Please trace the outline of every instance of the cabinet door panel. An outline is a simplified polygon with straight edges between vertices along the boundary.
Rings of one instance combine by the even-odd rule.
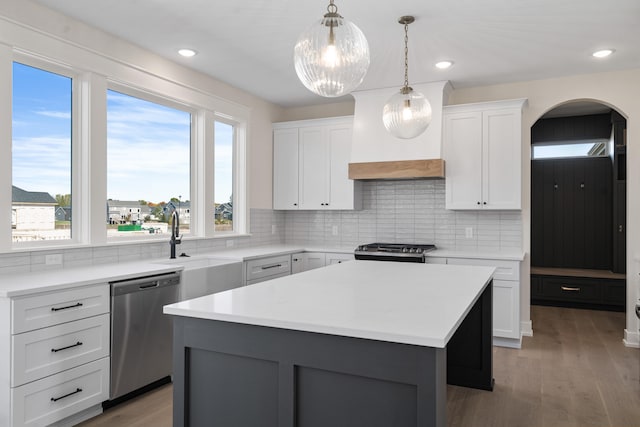
[[[520,282],[509,281],[493,280],[493,336],[507,338],[520,339],[519,314],[519,292],[517,288]]]
[[[485,111],[483,115],[483,168],[482,172],[483,192],[483,208],[496,209],[521,209],[521,127],[520,110],[515,109]]]
[[[323,209],[329,201],[329,151],[325,136],[326,129],[322,127],[308,127],[299,129],[299,156],[300,178],[299,205],[300,209]]]
[[[298,209],[298,203],[298,128],[292,129],[278,129],[274,130],[273,177],[273,201],[274,209]]]
[[[328,145],[330,152],[330,198],[328,207],[332,209],[354,209],[354,182],[348,178],[348,165],[351,154],[351,149],[352,127],[349,125],[339,125],[329,127],[327,131]]]
[[[445,115],[445,134],[443,150],[446,166],[446,209],[477,209],[481,207],[482,141],[482,112],[470,112],[468,113],[456,113]]]

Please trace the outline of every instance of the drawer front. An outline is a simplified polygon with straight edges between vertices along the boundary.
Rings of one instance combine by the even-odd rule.
[[[279,276],[291,274],[291,255],[284,255],[282,256],[277,256],[247,261],[246,266],[246,277],[247,283],[253,282],[258,279],[262,279],[273,276]]]
[[[588,282],[585,280],[577,280],[569,278],[542,278],[542,296],[545,298],[567,301],[598,302],[602,299],[602,284],[594,282]]]
[[[483,259],[461,258],[447,258],[447,264],[460,265],[487,266],[491,266],[496,268],[493,278],[496,280],[501,280],[520,281],[520,262],[518,261]]]
[[[110,330],[110,317],[108,313],[93,317],[12,336],[12,387],[18,386],[58,372],[72,368],[104,357],[109,356]]]
[[[12,299],[12,333],[16,334],[54,325],[77,320],[110,312],[110,289],[108,283],[95,286],[81,287],[21,298]]]
[[[327,253],[326,256],[326,265],[338,264],[341,263],[354,260],[355,258],[353,253],[346,254],[344,253]]]
[[[35,427],[46,426],[107,400],[109,396],[109,358],[105,358],[47,377],[41,380],[26,384],[11,390],[13,404],[12,409],[13,427]]]

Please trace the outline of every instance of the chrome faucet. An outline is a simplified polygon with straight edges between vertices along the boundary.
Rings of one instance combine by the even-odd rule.
[[[181,243],[182,236],[180,235],[179,226],[179,215],[176,208],[174,209],[171,215],[171,238],[169,243],[171,248],[170,255],[170,259],[176,259],[176,245]]]

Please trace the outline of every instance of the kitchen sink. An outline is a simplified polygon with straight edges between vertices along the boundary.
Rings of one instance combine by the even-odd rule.
[[[243,264],[241,260],[219,259],[211,255],[198,255],[189,257],[180,257],[173,259],[164,259],[151,261],[155,264],[172,265],[184,267],[182,274],[181,283],[180,300],[186,300],[239,287],[242,285],[242,268]]]

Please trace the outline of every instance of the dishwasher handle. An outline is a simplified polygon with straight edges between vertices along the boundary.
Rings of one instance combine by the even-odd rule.
[[[121,295],[137,292],[152,290],[162,287],[180,285],[180,272],[175,272],[173,273],[142,277],[118,281],[110,282],[111,288],[111,295],[115,297]]]

